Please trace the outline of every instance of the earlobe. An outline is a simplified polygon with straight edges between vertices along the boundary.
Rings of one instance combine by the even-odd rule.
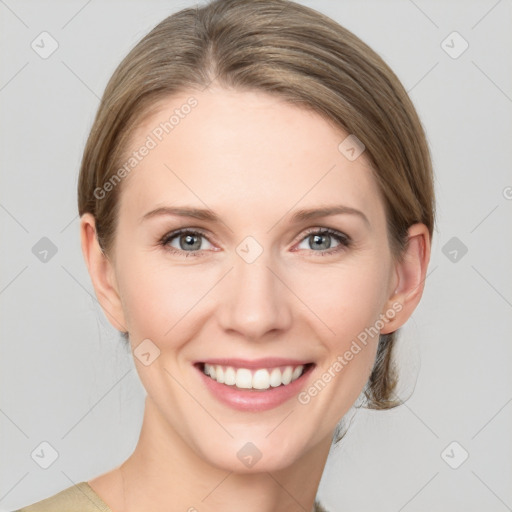
[[[82,214],[80,222],[80,231],[82,252],[98,301],[111,324],[118,330],[125,332],[126,331],[124,314],[113,267],[111,262],[101,249],[97,239],[95,225],[95,219],[93,215],[89,213]]]
[[[394,291],[389,299],[387,303],[387,310],[392,310],[396,312],[393,317],[381,331],[382,335],[396,330],[404,324],[412,314],[417,306],[423,294],[425,278],[430,258],[430,237],[428,229],[424,224],[417,223],[411,226],[408,231],[408,242],[403,256],[402,261],[396,263],[397,284]]]

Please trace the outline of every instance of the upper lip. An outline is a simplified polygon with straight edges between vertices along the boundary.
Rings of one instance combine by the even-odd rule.
[[[238,368],[245,368],[249,369],[254,368],[270,368],[284,366],[294,366],[305,365],[311,363],[311,360],[301,360],[286,358],[269,357],[251,360],[236,358],[216,358],[199,361],[196,364],[206,363],[212,365],[230,366]]]

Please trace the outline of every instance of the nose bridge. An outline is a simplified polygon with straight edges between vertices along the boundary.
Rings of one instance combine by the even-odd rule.
[[[251,245],[249,240],[249,245],[240,244],[233,259],[234,267],[222,291],[220,316],[222,327],[226,330],[233,330],[247,338],[255,340],[263,338],[266,333],[270,331],[286,329],[291,319],[291,312],[289,308],[289,297],[284,286],[276,276],[275,264],[269,251],[262,251]]]

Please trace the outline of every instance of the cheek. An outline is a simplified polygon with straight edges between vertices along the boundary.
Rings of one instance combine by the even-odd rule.
[[[315,334],[324,333],[320,338],[324,351],[319,370],[325,383],[332,381],[334,385],[329,385],[332,394],[337,389],[335,401],[339,401],[339,407],[334,410],[342,410],[342,404],[351,403],[358,396],[374,365],[379,336],[376,326],[386,300],[387,269],[376,260],[364,262],[360,260],[358,265],[327,269],[300,280],[296,295],[301,297],[315,315],[315,323],[318,327]]]
[[[323,344],[323,355],[320,359],[315,376],[298,396],[298,401],[310,414],[322,417],[326,425],[334,425],[344,416],[360,395],[369,377],[374,364],[379,338],[378,331],[372,330],[379,318],[386,300],[385,291],[388,269],[376,258],[360,258],[356,263],[323,270],[300,280],[298,294],[306,298],[307,305],[316,315],[315,325],[320,327],[312,334],[326,333],[317,339]]]
[[[195,312],[200,310],[200,299],[205,295],[215,282],[215,272],[202,269],[198,266],[181,266],[167,261],[161,257],[157,258],[146,254],[142,253],[119,262],[120,273],[119,281],[127,327],[133,338],[134,344],[139,339],[171,340],[177,338],[176,333],[185,326],[187,320],[193,317]]]
[[[386,301],[385,288],[388,279],[385,266],[375,261],[365,261],[359,260],[357,264],[326,268],[311,269],[307,272],[302,272],[299,277],[294,280],[296,293],[316,318],[319,325],[323,324],[326,334],[325,339],[332,348],[342,349],[345,342],[354,338],[367,327],[373,325],[378,318]]]

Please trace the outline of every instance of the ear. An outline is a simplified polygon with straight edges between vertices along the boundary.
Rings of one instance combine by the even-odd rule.
[[[386,304],[386,312],[393,312],[393,316],[388,313],[389,320],[381,330],[381,334],[386,334],[395,331],[405,323],[413,313],[421,298],[423,293],[427,269],[430,259],[431,246],[428,228],[423,224],[418,223],[411,226],[408,231],[408,241],[404,251],[402,261],[396,263],[395,268],[396,274],[393,284],[393,291]]]
[[[105,314],[112,325],[119,331],[127,332],[124,314],[112,263],[104,253],[98,243],[95,224],[95,218],[91,213],[86,213],[81,216],[80,225],[81,245],[84,258],[95,290],[96,296]]]

